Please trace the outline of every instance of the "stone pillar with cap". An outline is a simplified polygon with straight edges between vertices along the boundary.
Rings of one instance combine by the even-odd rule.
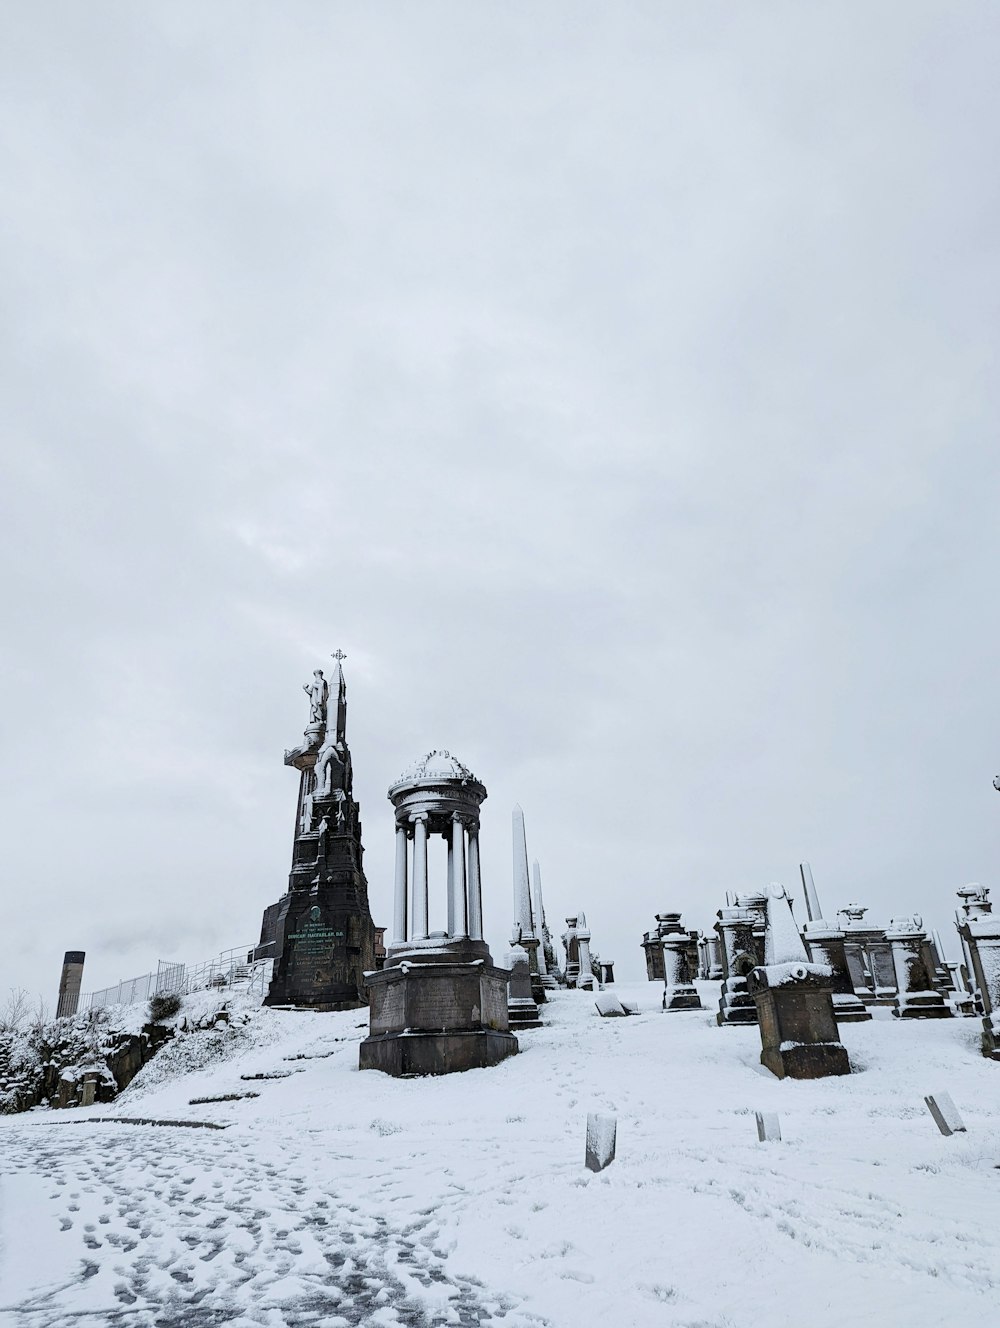
[[[661,938],[664,974],[664,992],[662,1000],[662,1010],[666,1012],[703,1009],[696,987],[690,961],[691,950],[689,933],[681,926],[681,913],[665,914],[664,930]]]

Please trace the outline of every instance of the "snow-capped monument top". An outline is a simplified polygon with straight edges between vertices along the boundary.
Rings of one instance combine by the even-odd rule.
[[[457,782],[463,785],[472,784],[483,787],[474,774],[457,758],[445,749],[434,749],[410,764],[390,787],[388,796],[392,798],[401,789],[435,784]]]

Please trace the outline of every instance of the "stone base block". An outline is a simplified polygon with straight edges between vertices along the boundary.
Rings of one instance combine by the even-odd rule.
[[[395,1077],[445,1074],[492,1066],[518,1052],[519,1046],[516,1037],[509,1032],[460,1030],[453,1032],[405,1032],[371,1035],[360,1044],[360,1069],[376,1069]]]
[[[704,1009],[697,991],[693,987],[689,990],[679,989],[664,993],[662,1004],[662,1011],[669,1012],[684,1010],[700,1010]]]
[[[949,1018],[954,1016],[951,1008],[939,992],[924,992],[897,997],[893,1005],[892,1013],[894,1017],[906,1019],[923,1018]]]
[[[870,1020],[874,1017],[861,999],[834,993],[833,998],[834,1014],[837,1022],[856,1022]]]
[[[533,1001],[523,1003],[514,998],[508,998],[508,1020],[510,1025],[520,1027],[538,1026],[542,1023],[537,1006]]]
[[[765,1047],[761,1054],[761,1063],[779,1078],[789,1077],[799,1079],[809,1079],[834,1075],[851,1074],[851,1069],[847,1051],[841,1043],[812,1043],[773,1047]]]

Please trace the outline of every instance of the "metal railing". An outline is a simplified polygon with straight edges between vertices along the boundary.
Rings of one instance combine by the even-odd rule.
[[[202,963],[191,965],[169,961],[158,961],[157,971],[120,981],[116,986],[81,995],[78,1010],[83,1011],[115,1004],[137,1004],[159,994],[188,994],[202,990],[237,990],[244,993],[264,995],[271,978],[273,959],[248,960],[248,955],[255,946],[246,945],[231,948]]]

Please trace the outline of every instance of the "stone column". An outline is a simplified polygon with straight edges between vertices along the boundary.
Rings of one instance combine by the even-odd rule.
[[[849,1022],[870,1020],[872,1015],[855,991],[848,964],[845,946],[845,935],[842,930],[822,919],[816,919],[805,924],[803,935],[811,962],[830,966],[833,974],[832,985],[832,998],[835,1018],[839,1022]]]
[[[407,920],[408,832],[405,824],[396,824],[396,845],[393,934],[392,945],[398,945],[405,943],[407,939]]]
[[[687,932],[679,929],[664,935],[661,939],[665,985],[662,1006],[663,1011],[692,1010],[703,1009],[698,993],[694,985],[690,962],[690,939]]]
[[[751,910],[737,907],[727,907],[719,910],[716,928],[720,937],[725,974],[721,990],[717,1023],[721,1026],[733,1024],[757,1024],[757,1006],[749,992],[747,980],[749,973],[756,965],[754,929],[757,917]]]
[[[427,840],[427,815],[419,814],[413,817],[414,835],[414,848],[412,878],[412,892],[411,939],[425,939],[428,934],[428,863]]]
[[[896,998],[892,1008],[894,1016],[902,1018],[931,1018],[950,1017],[952,1012],[940,992],[934,989],[925,965],[922,952],[925,935],[920,917],[891,920],[885,934],[891,948],[897,987]]]
[[[451,867],[449,908],[450,922],[450,936],[464,938],[468,935],[468,900],[466,874],[465,829],[461,818],[458,813],[453,813],[449,851],[449,858]]]
[[[479,827],[478,822],[468,827],[468,911],[470,940],[483,940],[482,902],[479,845]]]
[[[718,936],[707,936],[706,941],[709,962],[707,978],[714,981],[722,980],[725,975],[722,959],[722,948]]]

